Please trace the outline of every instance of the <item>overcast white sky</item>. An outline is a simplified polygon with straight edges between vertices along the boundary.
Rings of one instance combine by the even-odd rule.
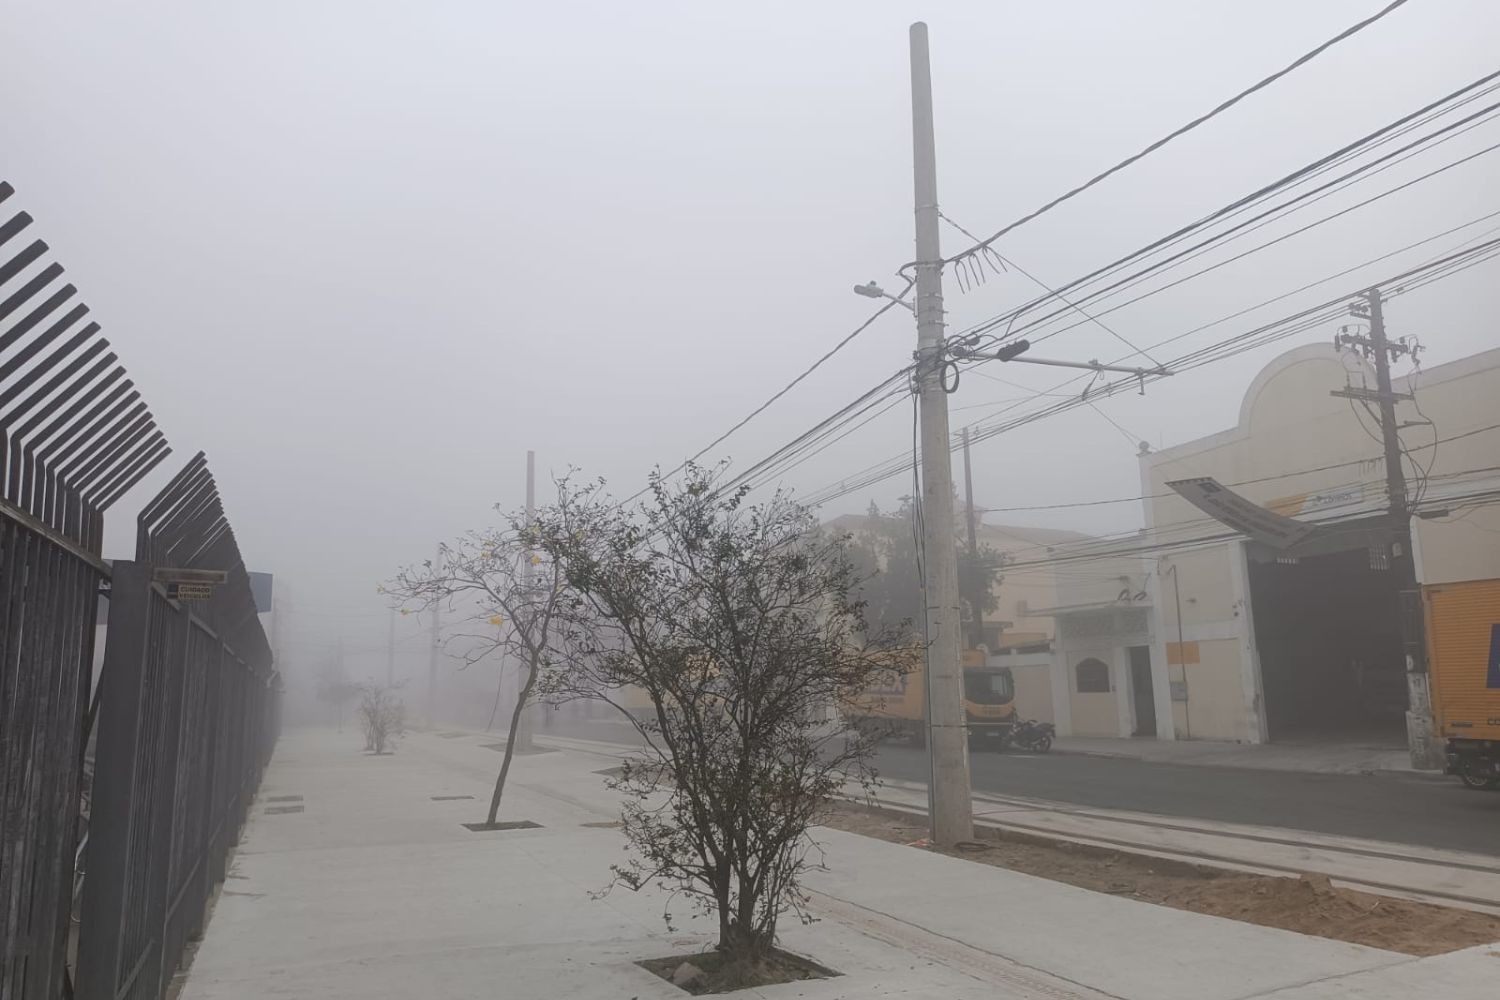
[[[1133,151],[1383,5],[1379,0],[952,2],[528,4],[434,2],[6,3],[0,29],[0,169],[88,302],[176,449],[170,463],[118,506],[106,554],[129,550],[132,513],[173,468],[206,449],[250,567],[274,572],[297,611],[295,656],[336,635],[374,648],[386,630],[375,583],[453,534],[523,500],[524,450],[536,449],[543,472],[575,465],[631,494],[656,462],[673,467],[752,409],[870,314],[849,286],[873,278],[895,287],[894,270],[913,255],[907,24],[931,24],[942,208],[965,226],[986,234]],[[1001,250],[1044,280],[1060,284],[1495,68],[1500,6],[1490,0],[1417,0],[1219,119],[1006,239]],[[1332,336],[1332,329],[1101,404],[1128,436],[1088,409],[986,442],[975,451],[977,501],[997,507],[1136,494],[1135,437],[1167,445],[1231,425],[1244,387],[1276,350]],[[1120,333],[1146,344],[1495,209],[1500,172],[1487,156],[1312,234],[1110,318]],[[741,466],[754,461],[907,361],[915,339],[909,315],[897,309],[722,449]],[[1494,345],[1495,271],[1480,269],[1392,305],[1392,330],[1422,334],[1434,364]],[[900,406],[794,472],[788,485],[811,491],[910,446],[910,411]],[[1013,274],[966,295],[948,283],[949,318],[959,328],[1031,296],[1036,288]],[[1101,531],[1131,527],[1140,514],[1127,506],[1014,521]],[[953,398],[955,427],[1020,391],[976,376]],[[1104,330],[1084,327],[1048,342],[1048,354],[1085,359],[1123,353]],[[897,480],[831,508],[830,515],[894,501],[908,486]],[[1497,141],[1492,127],[1445,146],[1426,168]],[[1035,389],[1057,382],[1057,372],[1012,366],[996,374]],[[1447,244],[1365,274],[1371,279]]]

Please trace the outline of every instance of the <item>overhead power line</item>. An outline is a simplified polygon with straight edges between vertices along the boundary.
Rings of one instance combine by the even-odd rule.
[[[1067,305],[1066,311],[1075,311],[1109,331],[1098,315],[1085,309],[1080,301],[1065,297],[1065,292],[1144,254],[1154,251],[1215,220],[1227,217],[1280,188],[1312,176],[1351,156],[1359,150],[1386,142],[1483,95],[1471,92],[1500,76],[1497,72],[1441,98],[1356,141],[1209,215],[1100,270],[1056,289],[1047,288],[1047,295],[1037,301],[1055,298]],[[867,394],[818,425],[812,431],[805,433],[732,479],[729,485],[738,485],[756,476],[779,473],[801,464],[880,415],[892,405],[887,398],[872,400]],[[868,320],[838,343],[827,353],[785,387],[716,439],[667,474],[672,475],[709,452],[768,408],[809,375],[896,303],[888,302]],[[1232,99],[1199,121],[1206,120],[1249,94],[1273,81],[1342,39],[1384,16],[1402,3],[1392,3],[1379,13],[1347,30],[1301,58],[1281,71]],[[1435,137],[1454,129],[1455,125],[1409,145],[1360,169],[1368,172],[1377,164],[1388,163],[1392,156],[1398,156],[1424,143],[1438,141]],[[1330,187],[1325,185],[1271,211],[1286,211],[1299,202],[1317,200],[1322,196],[1307,199]],[[994,251],[986,249],[995,236],[983,241],[966,253],[988,252],[993,260]],[[1329,182],[1334,185],[1351,183],[1360,173],[1356,171]],[[1264,222],[1253,225],[1266,217],[1264,213],[1235,230],[1250,231],[1247,227],[1259,228]],[[1011,316],[1035,307],[1036,303],[1031,303],[1013,312]],[[648,487],[627,498],[626,503],[648,492]],[[1152,269],[1160,269],[1162,262],[1158,262]],[[1455,101],[1459,102],[1451,107],[1444,106]],[[1484,110],[1481,114],[1493,111],[1492,107]],[[1003,321],[1003,316],[989,322]],[[1117,332],[1110,330],[1113,335],[1120,336]],[[1191,248],[1188,253],[1197,255]],[[1137,275],[1135,281],[1144,275]]]
[[[1168,361],[1165,366],[1174,373],[1181,373],[1255,349],[1333,321],[1345,313],[1348,299],[1373,284],[1392,289],[1392,295],[1410,291],[1500,256],[1500,239],[1494,239],[1365,285],[1311,307],[1210,344]],[[1156,377],[1131,375],[1102,384],[1089,396],[1066,397],[1047,405],[992,424],[978,423],[970,425],[972,444],[1089,403],[1100,395],[1109,395]],[[905,453],[870,467],[807,496],[804,501],[815,506],[867,488],[904,472],[908,464]],[[1151,345],[1154,349],[1192,334],[1191,330]],[[950,448],[958,448],[957,439],[950,439]]]
[[[1098,316],[1117,311],[1241,260],[1368,206],[1499,149],[1500,143],[1495,143],[1467,155],[1441,165],[1360,201],[1332,212],[1300,227],[1277,236],[1265,242],[1166,283],[1101,311]],[[1090,295],[1091,299],[1138,284],[1150,274],[1143,273]],[[1079,322],[1029,339],[1038,343],[1083,324]],[[1206,250],[1181,258],[1180,263],[1196,258]],[[1060,310],[1036,322],[1041,322],[1060,314]],[[1245,230],[1238,235],[1245,235],[1254,230]],[[1489,110],[1500,109],[1499,102]],[[1094,322],[1099,322],[1095,316],[1090,316]],[[1029,330],[1028,325],[1019,332]]]
[[[913,366],[907,366],[878,383],[813,427],[735,476],[718,488],[722,491],[736,488],[754,477],[776,474],[779,464],[804,452],[881,403],[895,396],[905,396],[909,390],[906,383]]]
[[[1378,12],[1352,25],[1275,72],[1263,78],[1224,101],[1208,112],[1181,126],[1137,152],[999,230],[986,239],[944,261],[949,263],[981,253],[1003,236],[1080,194],[1205,123],[1302,66],[1332,47],[1377,22],[1405,4],[1408,0],[1394,0]]]
[[[1005,328],[1000,338],[1028,333],[1061,315],[1134,286],[1153,274],[1183,265],[1204,254],[1374,176],[1432,148],[1493,120],[1500,103],[1493,103],[1442,126],[1390,151],[1161,259],[1142,264],[1135,272],[1103,287],[1085,291],[1085,287],[1123,271],[1127,267],[1173,247],[1214,224],[1229,221],[1281,191],[1290,190],[1358,156],[1377,149],[1499,90],[1500,70],[1476,80],[1212,212],[1043,295],[960,331],[960,336]],[[1055,298],[1067,302],[1067,308],[1056,308],[1017,326],[1017,320]],[[1138,301],[1163,289],[1157,289],[1130,301]],[[1062,293],[1079,295],[1071,300],[1062,300]],[[1280,241],[1274,240],[1256,249],[1264,249]]]
[[[797,376],[735,424],[697,452],[666,473],[663,478],[673,476],[701,458],[757,417],[808,377],[869,327],[889,310],[900,304],[899,300],[914,283],[912,278],[901,293],[893,297],[844,337]],[[620,507],[642,496],[652,488],[648,485],[621,502]]]
[[[1369,259],[1286,292],[1276,295],[1160,341],[1152,346],[1159,347],[1178,341],[1259,310],[1269,305],[1340,278],[1493,218],[1500,214],[1497,210]],[[1420,272],[1425,267],[1464,257],[1458,251],[1475,242],[1470,239],[1447,251],[1423,261],[1414,271]],[[1032,397],[1055,396],[1061,398],[1071,398],[1074,393],[1060,393],[1055,391],[1078,381],[1081,376],[1075,376],[1053,386],[1051,390],[1037,391]],[[1024,399],[1004,407],[1001,412],[1008,412],[1031,400]],[[969,426],[978,427],[978,421]]]

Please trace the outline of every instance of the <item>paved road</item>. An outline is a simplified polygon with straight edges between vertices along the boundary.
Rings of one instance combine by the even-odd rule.
[[[1169,816],[1261,825],[1474,852],[1500,856],[1500,793],[1466,791],[1455,781],[1416,776],[1378,776],[1322,774],[1159,763],[1058,753],[1037,756],[979,751],[970,756],[973,789],[1099,808],[1123,809]],[[888,777],[916,781],[927,780],[926,752],[890,745],[879,752],[878,767]],[[577,722],[559,720],[547,733],[618,742],[637,742],[627,724],[601,721]]]
[[[1455,782],[1416,776],[1377,776],[1324,774],[1172,764],[1056,753],[1039,756],[977,752],[971,756],[971,778],[975,791],[989,791],[1093,807],[1122,809],[1172,816],[1261,825],[1500,855],[1500,793],[1468,791]],[[878,755],[882,772],[890,777],[924,782],[928,771],[925,752],[889,746]]]

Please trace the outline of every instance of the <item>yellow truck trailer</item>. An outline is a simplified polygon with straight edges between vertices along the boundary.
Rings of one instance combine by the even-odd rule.
[[[877,685],[852,695],[843,707],[845,717],[854,723],[888,735],[905,737],[918,747],[926,744],[926,704],[925,657],[919,648],[892,654],[900,659],[900,669],[895,669]],[[963,652],[965,712],[971,741],[977,743],[986,741],[1001,742],[1015,721],[1015,684],[1009,667],[988,665],[982,651],[970,649]]]
[[[1500,579],[1428,586],[1424,591],[1430,689],[1434,717],[1440,733],[1446,740],[1446,772],[1457,776],[1470,788],[1500,790]]]

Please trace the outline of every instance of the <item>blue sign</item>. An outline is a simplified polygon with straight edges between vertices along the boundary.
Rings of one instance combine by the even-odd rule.
[[[1486,687],[1492,689],[1500,689],[1500,622],[1491,626],[1491,638],[1487,670]]]
[[[273,585],[273,575],[269,573],[248,572],[248,577],[258,613],[263,614],[273,611],[272,597]]]

